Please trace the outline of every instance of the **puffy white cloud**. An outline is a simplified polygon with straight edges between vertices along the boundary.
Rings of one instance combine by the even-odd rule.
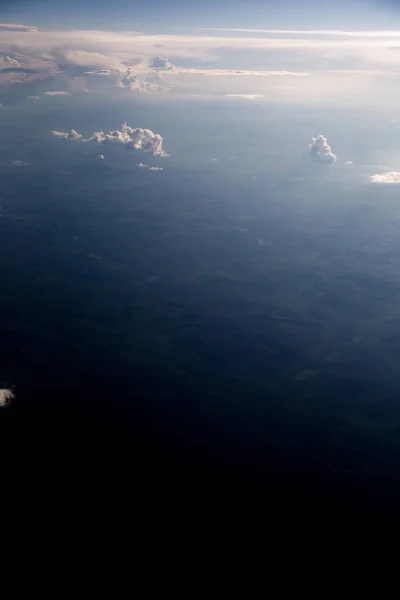
[[[400,182],[400,172],[392,171],[390,171],[385,173],[379,174],[375,174],[371,176],[370,175],[370,180],[372,183],[389,184],[399,184]]]
[[[323,135],[319,135],[316,137],[312,138],[312,141],[309,145],[309,151],[311,155],[312,160],[319,163],[330,164],[334,164],[337,160],[337,156],[331,152],[331,148],[326,139]]]
[[[70,132],[66,132],[58,131],[54,130],[51,132],[53,136],[69,140],[74,140],[76,141],[82,139],[84,137],[73,129],[72,128]]]
[[[14,392],[10,389],[0,389],[0,407],[4,407],[8,406],[15,397],[15,396]]]
[[[163,149],[163,140],[162,136],[146,128],[132,128],[127,123],[123,123],[120,130],[111,130],[107,132],[94,132],[90,137],[85,139],[82,135],[78,133],[73,129],[69,132],[52,131],[52,135],[57,137],[75,141],[80,140],[83,142],[105,144],[120,144],[130,149],[151,153],[156,156],[167,157],[168,155]]]
[[[104,160],[104,156],[105,155],[101,154],[96,157],[100,160]]]
[[[139,75],[136,69],[129,67],[127,71],[124,74],[121,80],[117,85],[131,90],[132,91],[141,93],[152,92],[165,91],[169,88],[162,84],[161,76],[157,75],[151,76]]]
[[[43,93],[46,95],[51,96],[61,96],[70,95],[70,93],[66,91],[48,91]]]
[[[0,56],[0,69],[4,69],[21,68],[21,64],[15,59],[14,59],[9,56]]]
[[[175,69],[174,65],[166,58],[160,57],[156,57],[151,61],[150,66],[150,68],[156,70],[170,71]]]
[[[33,26],[29,26],[21,24],[12,24],[0,23],[0,31],[22,32],[37,32],[38,28]]]

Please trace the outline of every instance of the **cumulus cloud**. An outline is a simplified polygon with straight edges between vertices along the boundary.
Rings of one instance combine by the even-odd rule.
[[[21,68],[21,64],[15,59],[14,59],[9,56],[0,56],[0,69],[9,68],[7,69],[17,68]]]
[[[131,90],[132,91],[141,93],[162,91],[166,91],[168,88],[162,84],[162,80],[159,75],[151,76],[147,76],[139,75],[136,70],[131,67],[130,66],[124,74],[121,80],[117,85]]]
[[[170,71],[176,68],[174,66],[167,58],[159,57],[155,57],[151,62],[149,66],[150,66],[151,69],[157,70]]]
[[[82,142],[108,144],[120,144],[130,149],[151,153],[156,156],[167,157],[168,155],[163,149],[163,140],[162,136],[146,128],[132,128],[127,123],[123,123],[120,130],[111,130],[107,132],[95,132],[88,138],[84,139],[83,136],[72,129],[68,132],[52,131],[52,135],[69,140],[81,140]]]
[[[53,136],[69,140],[78,140],[83,139],[83,136],[73,129],[71,129],[70,132],[66,132],[58,131],[54,130],[51,132]]]
[[[379,174],[375,174],[371,176],[370,175],[370,180],[372,183],[391,184],[399,184],[400,182],[400,172],[392,171],[390,171],[385,173]]]
[[[70,93],[66,91],[48,91],[43,93],[46,95],[51,96],[61,96],[70,95]]]
[[[24,32],[37,32],[38,28],[33,26],[29,26],[21,24],[12,24],[0,23],[0,31]]]
[[[332,164],[336,163],[337,159],[336,155],[332,153],[331,148],[326,139],[323,135],[319,135],[316,137],[312,138],[312,141],[309,145],[309,151],[311,155],[312,160],[319,163],[328,164]]]
[[[10,389],[0,389],[0,407],[4,407],[8,406],[15,397],[15,396],[14,392]]]

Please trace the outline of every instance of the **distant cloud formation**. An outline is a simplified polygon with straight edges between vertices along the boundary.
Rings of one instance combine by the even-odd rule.
[[[70,93],[66,91],[48,91],[43,93],[45,94],[43,95],[54,96],[61,96],[70,95]]]
[[[12,24],[0,23],[0,31],[22,32],[37,32],[38,28],[34,26],[29,26],[21,24]]]
[[[331,148],[326,139],[323,135],[319,135],[316,137],[312,138],[312,141],[309,145],[309,150],[312,160],[319,163],[326,164],[332,164],[336,163],[337,159],[336,155],[332,153]]]
[[[77,141],[80,140],[85,143],[92,142],[106,144],[120,144],[130,149],[151,153],[156,156],[167,157],[168,155],[163,149],[163,139],[161,135],[153,132],[149,129],[139,128],[132,128],[127,123],[123,123],[120,130],[111,130],[107,132],[94,132],[89,138],[85,138],[73,129],[70,132],[52,131],[52,135],[69,140]]]
[[[371,176],[370,175],[370,180],[372,183],[389,184],[399,184],[400,182],[400,172],[392,171],[390,171],[385,173],[379,174],[375,174]]]
[[[151,69],[158,70],[170,71],[174,69],[175,69],[175,67],[167,58],[161,57],[155,57],[151,62],[149,66],[150,66]]]
[[[15,397],[15,396],[14,392],[10,389],[0,389],[0,407],[3,408],[9,405],[11,402]]]
[[[21,64],[15,59],[14,59],[9,56],[0,56],[0,69],[9,68],[7,69],[17,68],[21,68]]]
[[[227,97],[238,98],[240,98],[252,100],[258,100],[263,98],[264,96],[265,95],[255,94],[226,94]]]
[[[31,164],[20,160],[13,160],[11,163],[12,166],[17,167],[21,167],[28,166]]]
[[[83,138],[84,137],[73,129],[71,129],[70,132],[63,132],[54,130],[51,132],[53,136],[69,140],[79,140]]]

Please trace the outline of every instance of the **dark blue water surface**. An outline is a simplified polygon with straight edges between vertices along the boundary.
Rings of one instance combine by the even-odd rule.
[[[400,467],[400,371],[400,210],[396,192],[361,183],[346,171],[322,170],[297,153],[301,136],[295,134],[293,157],[275,132],[272,120],[264,125],[276,146],[259,146],[266,132],[250,118],[235,131],[236,115],[229,116],[218,107],[220,138],[213,123],[200,135],[201,122],[189,141],[190,111],[184,107],[163,125],[157,108],[142,108],[140,124],[162,132],[171,159],[149,158],[150,164],[165,166],[165,171],[153,172],[134,168],[143,158],[121,148],[103,149],[105,161],[96,160],[99,149],[50,138],[47,130],[82,126],[73,119],[86,118],[88,112],[45,114],[38,108],[21,123],[16,142],[9,115],[3,124],[8,142],[2,149],[0,208],[0,374],[3,386],[15,386],[17,400],[0,415],[1,434],[7,453],[34,472],[100,475],[131,485],[133,479],[165,490],[214,485],[247,493],[266,491],[269,499],[296,492],[296,499],[362,503],[369,507],[389,493],[394,505]],[[118,106],[114,115],[95,113],[88,131],[123,121]],[[12,154],[31,164],[13,168],[6,159]]]

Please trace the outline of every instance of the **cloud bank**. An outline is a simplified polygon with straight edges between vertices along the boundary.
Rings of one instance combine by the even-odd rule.
[[[87,143],[110,144],[120,144],[129,149],[151,153],[155,156],[166,157],[169,155],[163,150],[163,137],[147,128],[132,128],[127,123],[123,123],[120,130],[111,130],[107,132],[94,132],[89,138],[85,138],[73,129],[69,132],[52,131],[52,135],[61,138],[74,141],[81,141]]]
[[[400,182],[400,172],[392,171],[380,174],[375,174],[371,176],[370,175],[370,180],[372,183],[389,184],[399,184]]]
[[[319,135],[316,137],[312,138],[312,141],[309,145],[309,150],[312,160],[319,163],[326,164],[332,164],[336,163],[337,159],[336,155],[332,153],[331,148],[326,139],[323,135]]]

